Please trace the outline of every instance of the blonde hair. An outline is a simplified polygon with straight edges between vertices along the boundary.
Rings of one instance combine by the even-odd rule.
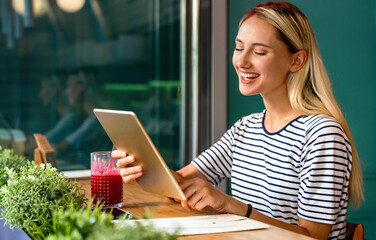
[[[287,79],[288,92],[290,103],[293,109],[305,115],[325,114],[334,117],[341,125],[351,145],[352,155],[352,166],[349,185],[349,197],[352,202],[354,207],[359,207],[364,198],[361,168],[360,161],[349,127],[343,114],[336,101],[332,91],[329,78],[321,58],[313,30],[307,18],[295,5],[285,2],[266,2],[258,5],[245,15],[240,22],[239,26],[248,18],[254,15],[261,19],[268,21],[277,30],[282,41],[287,44],[291,53],[294,53],[300,50],[305,50],[307,53],[307,60],[303,68],[296,72],[290,72]]]

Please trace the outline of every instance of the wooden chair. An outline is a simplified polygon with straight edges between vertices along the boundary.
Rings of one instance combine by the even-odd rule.
[[[364,228],[363,224],[359,223],[346,222],[346,229],[347,227],[346,234],[346,240],[363,240],[364,238]]]
[[[33,134],[37,144],[37,148],[34,149],[34,160],[36,164],[36,165],[40,165],[42,163],[46,164],[49,163],[54,167],[56,167],[55,154],[54,150],[51,146],[49,142],[44,135],[38,133],[34,133],[36,134]]]

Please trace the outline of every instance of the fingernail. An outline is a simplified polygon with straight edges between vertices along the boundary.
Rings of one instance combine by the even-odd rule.
[[[121,157],[125,157],[126,155],[125,151],[124,153],[123,151],[121,154]]]

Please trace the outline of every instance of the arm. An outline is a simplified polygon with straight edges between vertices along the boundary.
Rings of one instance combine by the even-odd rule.
[[[242,216],[245,216],[248,206],[244,203],[222,192],[209,183],[204,175],[198,170],[196,166],[191,163],[190,164],[178,171],[171,171],[174,176],[179,183],[188,199],[187,201],[182,201],[181,205],[188,210],[193,209],[200,211],[204,210],[208,207],[222,213],[230,213]],[[299,218],[299,225],[288,224],[267,216],[254,209],[252,211],[251,218],[268,224],[299,233],[320,239],[327,239],[332,226],[333,225],[319,223]],[[133,163],[136,159],[132,156],[127,156],[127,154],[121,151],[115,150],[112,154],[113,158],[118,158],[118,165],[121,169],[121,174],[125,183],[137,184],[137,178],[142,175],[142,165],[137,165],[130,167],[126,165]]]
[[[137,166],[135,163],[136,160],[134,156],[128,156],[125,152],[117,150],[112,151],[112,158],[118,159],[117,166],[120,170],[120,173],[122,177],[124,182],[133,184],[137,183],[136,179],[143,175],[143,166],[139,164]],[[222,168],[226,168],[229,174],[231,166],[231,161],[227,159],[229,159],[231,154],[231,150],[232,132],[234,128],[232,128],[226,132],[226,133],[216,145],[218,147],[214,147],[212,151],[216,153],[219,157],[222,162],[227,162],[223,165],[222,163]],[[179,183],[181,183],[185,180],[197,177],[203,179],[208,179],[201,171],[196,168],[194,164],[190,163],[187,166],[176,172],[171,170],[171,172]],[[213,182],[219,181],[221,177],[226,177],[224,173],[219,173],[220,169],[212,169],[218,173],[213,176]]]
[[[137,183],[137,178],[143,175],[143,166],[140,164],[130,166],[130,164],[134,164],[136,160],[134,156],[130,156],[126,153],[115,149],[112,153],[112,158],[118,159],[117,166],[120,170],[120,174],[122,177],[124,182],[128,183],[133,184]],[[170,170],[173,175],[179,184],[180,183],[188,179],[199,177],[198,178],[206,179],[204,175],[191,163],[187,165],[187,166],[176,172],[172,170]]]
[[[206,179],[205,175],[200,172],[191,162],[190,164],[179,170],[174,174],[175,177],[179,183],[185,180],[196,178]]]
[[[267,216],[261,213],[254,209],[253,208],[250,218],[281,228],[302,234],[318,239],[328,239],[328,237],[332,227],[332,225],[315,222],[303,219],[304,218],[299,218],[299,223],[298,225],[294,225],[283,222]]]
[[[244,203],[222,192],[209,183],[201,172],[191,163],[176,173],[180,179],[178,180],[188,200],[181,203],[183,207],[188,210],[193,209],[200,211],[207,209],[209,207],[221,213],[230,213],[242,216],[244,217],[249,207]],[[299,225],[294,225],[283,222],[267,216],[258,211],[253,209],[250,218],[275,226],[319,239],[327,239],[329,235],[332,225],[315,222],[299,218]]]

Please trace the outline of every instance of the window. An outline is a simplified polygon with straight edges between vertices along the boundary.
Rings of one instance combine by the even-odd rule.
[[[185,6],[181,0],[159,0],[155,1],[143,0],[85,0],[82,8],[74,12],[68,12],[57,5],[55,1],[35,0],[33,9],[23,6],[13,5],[23,1],[1,1],[0,68],[0,145],[4,148],[13,148],[17,154],[33,159],[34,142],[33,133],[43,133],[53,146],[57,155],[57,166],[59,170],[69,170],[86,169],[90,167],[90,151],[110,150],[113,146],[92,112],[94,107],[135,111],[151,138],[170,168],[177,169],[182,166],[180,141],[182,124],[182,89],[181,64],[183,44],[181,27],[185,20],[182,16]]]

